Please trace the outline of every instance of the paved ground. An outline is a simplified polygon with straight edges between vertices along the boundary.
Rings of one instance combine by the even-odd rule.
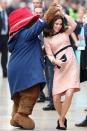
[[[79,122],[85,118],[86,114],[86,112],[84,112],[84,108],[87,107],[87,82],[86,82],[82,84],[81,85],[81,90],[80,92],[75,94],[74,97],[71,108],[70,109],[68,115],[67,113],[68,125],[68,131],[87,131],[87,127],[82,128],[78,127],[80,128],[74,126],[75,123]],[[11,110],[12,103],[10,99],[10,95],[8,86],[8,82],[7,79],[3,79],[2,77],[2,73],[0,68],[0,131],[19,131],[20,129],[12,127],[9,123]],[[42,108],[43,107],[47,105],[47,102],[43,103],[37,103],[34,109],[34,111],[32,115],[32,119],[33,117],[35,120],[36,126],[35,131],[57,131],[56,126],[56,122],[58,118],[56,111],[43,111]]]

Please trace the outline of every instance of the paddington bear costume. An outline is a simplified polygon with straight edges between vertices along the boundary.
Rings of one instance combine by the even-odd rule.
[[[10,26],[9,37],[8,47],[10,54],[11,52],[10,59],[8,65],[8,79],[11,96],[12,101],[13,100],[12,119],[10,120],[10,124],[13,126],[17,127],[21,127],[25,129],[29,129],[30,130],[35,128],[35,124],[33,120],[31,119],[29,115],[31,115],[35,104],[37,99],[39,95],[40,89],[42,89],[44,86],[46,82],[45,80],[43,66],[43,59],[41,46],[41,42],[38,36],[44,28],[45,27],[48,25],[49,20],[51,20],[56,12],[57,12],[57,7],[54,3],[53,5],[51,5],[45,14],[44,18],[43,20],[39,19],[39,16],[34,14],[26,7],[18,9],[12,12],[9,17],[9,22]]]

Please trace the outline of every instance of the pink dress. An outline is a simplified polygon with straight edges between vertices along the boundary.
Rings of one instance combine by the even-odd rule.
[[[57,66],[54,67],[54,72],[53,87],[53,95],[59,94],[64,95],[65,91],[71,88],[72,88],[76,89],[74,90],[75,92],[80,90],[80,82],[79,65],[77,63],[74,53],[73,48],[71,47],[69,47],[67,48],[56,55],[56,59],[60,59],[65,53],[67,60],[61,68],[59,70]],[[68,45],[70,45],[69,36],[65,33],[60,33],[51,37],[44,38],[44,43],[46,52],[49,59],[52,60],[54,57],[55,59],[54,54],[57,52],[61,49]]]

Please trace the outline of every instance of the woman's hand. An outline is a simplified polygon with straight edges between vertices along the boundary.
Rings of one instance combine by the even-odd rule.
[[[64,62],[61,61],[63,60],[58,60],[58,59],[54,61],[54,64],[59,67],[61,68],[63,66]]]
[[[47,21],[49,24],[50,22],[54,17],[58,10],[57,4],[55,3],[53,3],[53,4],[49,6],[48,10],[45,12],[44,17]]]
[[[63,7],[61,5],[57,5],[58,11],[56,14],[57,16],[57,14],[63,16],[64,18],[65,13]]]
[[[64,13],[63,7],[60,5],[58,5],[58,9],[62,12],[60,13]]]
[[[63,64],[62,60],[57,60],[57,63],[56,64],[61,67]]]

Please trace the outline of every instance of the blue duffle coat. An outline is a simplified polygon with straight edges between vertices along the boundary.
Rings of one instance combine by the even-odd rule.
[[[15,93],[16,93],[32,87],[37,84],[40,84],[42,88],[44,86],[46,82],[45,80],[43,67],[44,67],[43,57],[42,55],[41,42],[38,36],[41,32],[46,25],[47,27],[47,24],[45,20],[38,20],[36,23],[29,28],[27,27],[25,27],[19,31],[9,40],[8,45],[8,49],[10,53],[11,51],[10,59],[8,65],[8,78],[11,95],[11,97],[12,99]]]

